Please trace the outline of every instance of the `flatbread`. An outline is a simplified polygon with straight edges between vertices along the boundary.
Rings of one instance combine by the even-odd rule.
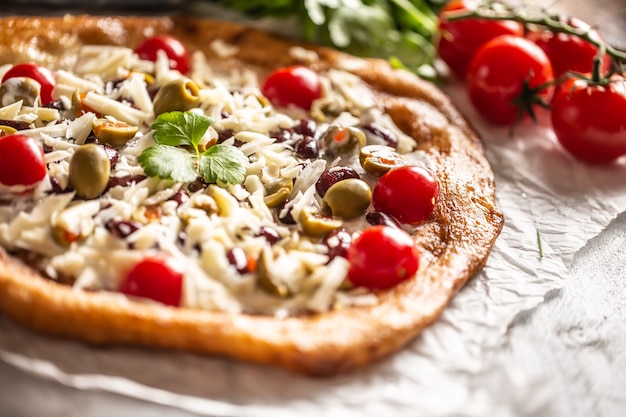
[[[193,352],[282,367],[295,372],[321,376],[345,372],[380,359],[401,348],[435,320],[457,291],[484,265],[503,224],[503,216],[496,207],[494,176],[477,135],[447,97],[435,86],[405,71],[392,69],[385,61],[358,58],[327,48],[303,45],[320,57],[313,62],[300,59],[288,51],[298,43],[234,23],[184,17],[161,18],[67,16],[45,18],[21,17],[0,19],[0,64],[34,61],[56,69],[69,66],[78,47],[87,44],[106,44],[132,47],[153,34],[168,33],[178,38],[191,50],[202,50],[211,62],[221,66],[254,68],[262,77],[275,68],[295,64],[307,65],[318,71],[339,68],[360,76],[372,89],[377,104],[384,108],[402,130],[414,138],[433,163],[441,186],[439,202],[430,218],[420,227],[415,239],[421,254],[421,265],[416,277],[377,294],[377,302],[373,305],[335,309],[325,313],[285,317],[226,313],[164,306],[130,301],[108,292],[81,291],[45,278],[4,251],[0,251],[0,310],[14,321],[40,333],[70,338],[96,345],[135,345]],[[226,59],[209,46],[216,39],[237,47],[236,53]]]

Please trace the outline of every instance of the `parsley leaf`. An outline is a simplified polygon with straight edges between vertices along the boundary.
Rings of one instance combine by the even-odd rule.
[[[155,145],[144,150],[138,158],[139,162],[144,169],[146,175],[163,179],[171,179],[177,182],[193,182],[197,177],[193,155],[186,150],[167,145]]]
[[[144,150],[137,160],[143,168],[146,175],[186,183],[195,181],[199,174],[207,183],[239,184],[244,181],[249,160],[239,149],[233,146],[217,144],[200,153],[199,144],[209,127],[212,121],[209,117],[196,113],[175,111],[159,115],[152,126],[155,145]],[[189,147],[193,148],[192,152]]]
[[[227,145],[216,144],[201,154],[199,161],[199,170],[201,175],[207,182],[214,183],[218,182],[224,183],[238,184],[244,182],[247,167],[249,162],[247,158],[238,148]]]
[[[210,118],[204,115],[191,112],[174,111],[159,115],[152,126],[154,133],[154,141],[158,144],[173,146],[192,146],[197,151],[198,145],[200,141],[212,122]]]

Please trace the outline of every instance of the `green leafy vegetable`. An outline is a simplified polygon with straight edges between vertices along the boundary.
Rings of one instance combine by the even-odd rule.
[[[210,147],[204,152],[200,152],[199,144],[210,125],[212,121],[207,116],[190,112],[177,112],[161,113],[152,126],[155,145],[144,150],[138,159],[147,176],[169,179],[179,182],[192,182],[199,176],[209,183],[223,183],[238,184],[244,182],[246,170],[249,163],[248,159],[239,149],[232,146],[216,144]]]
[[[446,0],[249,0],[210,0],[251,17],[295,18],[301,30],[301,36],[304,40],[327,44],[357,55],[390,59],[395,66],[407,69],[427,77],[432,77],[435,73],[432,65],[435,57],[434,39],[437,31],[438,18],[437,13]]]
[[[208,182],[218,182],[235,184],[239,184],[245,179],[246,167],[248,163],[248,159],[239,149],[232,146],[218,144],[211,147],[201,155],[199,162],[199,170],[202,177]]]
[[[186,150],[166,145],[156,145],[144,150],[138,159],[139,162],[144,169],[146,175],[153,177],[158,177],[164,179],[172,179],[178,182],[192,182],[198,177],[194,165],[194,161],[191,154]]]
[[[156,143],[171,146],[193,146],[196,150],[200,141],[212,122],[211,119],[203,115],[191,112],[173,111],[175,112],[164,113],[159,116],[152,125],[154,132],[154,139]]]

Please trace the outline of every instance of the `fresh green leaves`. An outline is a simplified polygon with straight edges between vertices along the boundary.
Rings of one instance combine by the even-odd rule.
[[[154,132],[154,139],[156,143],[171,146],[192,146],[197,150],[200,141],[211,124],[211,119],[203,115],[191,112],[187,112],[173,111],[175,112],[164,113],[159,116],[152,125]]]
[[[300,35],[304,40],[327,44],[357,55],[390,59],[395,65],[415,72],[424,77],[432,77],[434,72],[433,62],[435,55],[434,41],[438,22],[437,12],[447,0],[249,0],[210,0],[252,17],[295,18],[301,31]]]
[[[138,159],[140,164],[144,169],[145,174],[151,177],[158,177],[164,179],[172,179],[178,182],[192,182],[198,177],[192,155],[186,150],[167,145],[156,145],[144,150]]]
[[[176,111],[162,114],[155,120],[152,126],[155,145],[144,150],[138,159],[145,172],[149,176],[172,180],[185,183],[192,182],[199,176],[209,183],[222,183],[239,184],[244,181],[247,167],[249,163],[248,158],[237,148],[228,145],[216,144],[201,153],[199,145],[211,123],[211,119],[204,115],[191,112],[184,112]]]
[[[218,182],[236,184],[243,182],[245,178],[245,168],[248,163],[247,157],[237,148],[227,145],[216,144],[203,153],[199,161],[199,170],[201,175],[207,182],[211,183]]]

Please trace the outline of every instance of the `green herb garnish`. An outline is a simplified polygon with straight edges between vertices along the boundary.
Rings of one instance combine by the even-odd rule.
[[[185,112],[175,111],[159,115],[152,126],[155,145],[144,150],[138,160],[147,175],[184,183],[193,182],[199,176],[209,183],[239,184],[244,181],[247,167],[249,163],[248,159],[238,148],[227,145],[217,144],[210,147],[205,151],[200,152],[199,143],[213,121],[207,116],[191,112]]]

